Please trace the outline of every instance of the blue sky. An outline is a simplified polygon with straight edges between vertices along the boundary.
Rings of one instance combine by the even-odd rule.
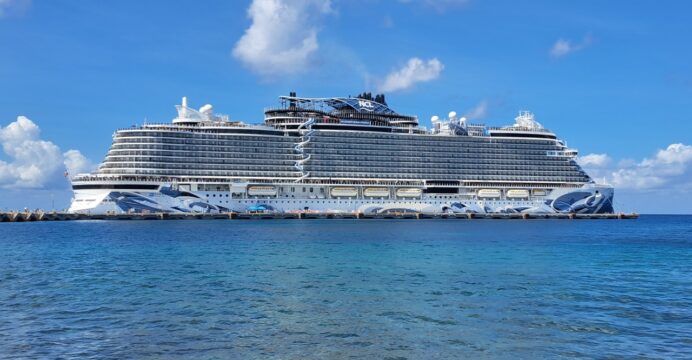
[[[581,152],[583,165],[595,176],[604,177],[616,186],[616,206],[625,211],[692,213],[692,51],[691,2],[621,1],[363,0],[299,0],[213,1],[80,1],[0,0],[0,138],[4,151],[0,156],[0,208],[68,206],[70,194],[60,157],[73,169],[85,169],[103,160],[115,129],[147,121],[166,122],[174,117],[174,105],[187,95],[192,105],[214,104],[216,110],[248,122],[262,122],[262,109],[275,104],[278,96],[294,91],[303,96],[338,96],[385,89],[389,104],[399,112],[418,115],[424,126],[432,115],[443,115],[452,110],[468,115],[473,121],[494,125],[510,124],[518,110],[532,110],[540,122]],[[17,151],[29,147],[32,155],[18,156]],[[20,114],[31,120],[18,123]]]

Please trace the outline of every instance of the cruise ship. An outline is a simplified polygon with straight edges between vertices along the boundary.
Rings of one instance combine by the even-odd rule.
[[[306,98],[291,94],[280,97],[277,105],[264,110],[264,124],[247,124],[216,113],[209,103],[198,109],[189,106],[186,97],[176,106],[177,115],[170,123],[149,123],[117,130],[105,159],[93,173],[75,175],[71,180],[74,195],[69,211],[82,213],[183,212],[348,212],[371,213],[406,212],[451,213],[613,213],[613,187],[596,183],[576,162],[577,152],[538,122],[531,112],[521,111],[510,126],[496,127],[474,124],[452,112],[445,117],[432,116],[432,129],[421,127],[416,116],[399,114],[387,105],[384,95],[361,94],[354,97]]]

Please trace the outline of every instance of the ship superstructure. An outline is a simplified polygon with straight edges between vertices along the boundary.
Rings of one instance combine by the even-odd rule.
[[[532,113],[521,112],[510,127],[491,127],[471,123],[452,112],[445,118],[433,117],[431,131],[419,126],[417,117],[398,114],[387,105],[383,95],[334,98],[303,98],[292,94],[280,97],[279,106],[266,109],[264,125],[253,125],[230,120],[227,116],[215,114],[210,104],[195,110],[184,99],[177,107],[178,116],[168,124],[148,124],[116,131],[106,158],[94,173],[77,175],[72,181],[75,194],[70,210],[76,212],[195,212],[260,211],[283,212],[297,211],[370,212],[515,212],[548,213],[555,212],[600,213],[613,212],[613,187],[595,183],[576,163],[577,152],[536,121]]]

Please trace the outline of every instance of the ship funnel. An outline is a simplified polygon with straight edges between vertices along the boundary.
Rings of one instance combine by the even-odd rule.
[[[185,97],[182,97],[182,101],[181,105],[184,107],[187,107],[187,97],[183,96]]]

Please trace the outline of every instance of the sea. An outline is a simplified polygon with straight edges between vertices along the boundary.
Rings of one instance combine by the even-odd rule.
[[[590,358],[692,359],[692,216],[643,216],[633,220],[268,220],[97,221],[0,223],[0,359],[505,359],[569,359]]]

